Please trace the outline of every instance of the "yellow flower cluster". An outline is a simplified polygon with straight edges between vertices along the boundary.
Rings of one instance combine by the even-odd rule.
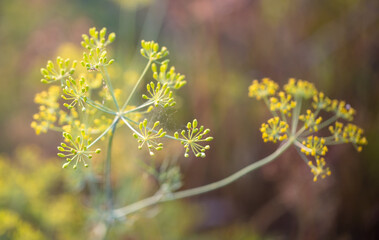
[[[360,128],[353,124],[348,124],[348,125],[344,127],[344,130],[342,134],[342,138],[347,142],[351,142],[358,152],[361,152],[362,150],[362,145],[367,145],[368,141],[367,140],[363,135],[364,131]]]
[[[320,178],[325,178],[327,176],[331,175],[331,170],[330,172],[329,168],[325,168],[325,162],[324,158],[317,156],[316,159],[316,165],[313,164],[312,161],[309,161],[308,164],[311,169],[311,171],[314,175],[313,181],[315,181],[315,183],[320,175],[322,177]]]
[[[335,112],[336,116],[339,117],[340,117],[346,120],[351,121],[353,120],[353,115],[355,115],[356,111],[348,104],[344,101],[332,100],[332,101],[328,109],[328,111],[332,111]]]
[[[147,119],[144,119],[139,125],[140,133],[133,133],[133,136],[137,139],[139,144],[138,148],[141,149],[145,144],[145,142],[151,156],[155,155],[153,151],[153,150],[157,150],[158,151],[163,149],[163,143],[156,142],[158,141],[156,140],[163,137],[167,134],[166,133],[163,129],[163,128],[159,129],[158,131],[154,130],[159,124],[159,120],[155,122],[152,128],[147,127]]]
[[[288,93],[294,95],[292,96],[301,97],[308,99],[316,95],[317,93],[317,91],[313,84],[307,81],[300,80],[296,81],[294,78],[290,78],[287,84],[285,85],[284,86],[284,90]]]
[[[275,143],[278,141],[276,140],[282,141],[288,138],[287,132],[289,127],[287,123],[279,120],[279,117],[275,117],[270,119],[269,119],[267,123],[263,123],[260,129],[262,133],[262,139],[266,142],[270,141]]]
[[[326,97],[324,93],[323,92],[319,92],[318,94],[313,96],[313,101],[312,106],[316,109],[328,109],[329,105],[330,107],[331,102],[330,98]]]
[[[300,115],[299,118],[302,121],[304,121],[304,125],[305,129],[309,129],[310,132],[314,132],[313,131],[317,132],[318,130],[318,126],[321,122],[322,121],[322,117],[317,117],[319,118],[315,119],[315,115],[309,108],[306,112],[306,115]]]
[[[296,102],[294,101],[292,101],[292,96],[289,94],[286,95],[283,91],[282,91],[278,93],[279,99],[275,97],[271,97],[270,100],[270,110],[273,111],[279,110],[281,112],[286,115],[291,116],[291,110],[296,106]]]
[[[263,78],[261,82],[259,82],[256,80],[255,79],[249,87],[249,97],[255,98],[258,100],[260,100],[262,98],[264,98],[271,95],[274,95],[276,91],[278,88],[278,84],[268,78]]]
[[[36,104],[40,104],[39,108],[39,112],[33,115],[34,120],[31,124],[31,126],[35,131],[38,136],[41,133],[46,133],[50,128],[54,128],[54,123],[58,120],[59,103],[57,102],[61,92],[60,87],[56,86],[51,86],[48,91],[44,91],[36,95],[34,100]]]
[[[93,151],[88,151],[87,149],[91,142],[88,136],[83,129],[79,136],[73,137],[70,133],[64,132],[63,135],[64,138],[67,143],[61,143],[61,145],[57,148],[61,152],[57,154],[59,157],[66,158],[67,162],[61,167],[66,168],[72,161],[76,161],[72,168],[76,169],[79,162],[82,162],[85,167],[88,167],[88,164],[86,163],[86,159],[91,159],[93,153],[100,153],[100,149]]]
[[[282,141],[288,138],[287,134],[297,136],[294,145],[300,149],[299,153],[302,157],[309,165],[316,181],[319,175],[323,178],[330,174],[330,170],[325,167],[325,159],[320,157],[325,155],[328,150],[327,145],[341,144],[350,142],[358,151],[362,151],[362,146],[367,144],[367,140],[363,135],[363,130],[355,125],[349,124],[345,126],[336,120],[341,119],[352,121],[355,111],[351,106],[344,101],[332,100],[326,96],[323,92],[319,92],[311,82],[290,78],[287,84],[283,87],[284,91],[280,91],[275,94],[278,89],[278,85],[267,77],[260,82],[255,79],[249,87],[249,96],[258,99],[263,98],[268,106],[273,116],[267,123],[263,123],[260,129],[264,142],[270,142]],[[318,132],[322,129],[329,126],[330,136],[321,137],[310,135],[314,132]],[[325,120],[320,116],[321,110],[335,114]],[[302,105],[303,101],[307,106],[311,105],[315,111],[308,109],[302,115]],[[292,116],[292,120],[290,131],[286,116]],[[312,99],[312,103],[306,103],[306,99]],[[298,126],[299,120],[303,122],[303,126]],[[312,156],[314,160],[310,161],[308,156]],[[267,96],[276,95],[271,97],[268,102]],[[331,125],[335,122],[335,126]]]
[[[325,140],[324,138],[320,138],[316,136],[309,136],[306,141],[304,141],[301,143],[305,146],[301,148],[301,152],[306,153],[304,154],[314,156],[319,155],[325,155],[328,150],[327,146],[325,146]]]

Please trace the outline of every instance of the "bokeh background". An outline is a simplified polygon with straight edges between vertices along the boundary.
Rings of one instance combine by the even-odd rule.
[[[326,156],[333,175],[314,184],[309,169],[292,149],[276,161],[224,188],[196,197],[162,205],[131,217],[115,226],[110,239],[362,239],[379,239],[379,2],[375,0],[279,0],[64,0],[0,0],[0,239],[93,239],[97,228],[83,181],[84,171],[61,170],[62,161],[56,158],[56,147],[60,140],[55,133],[36,136],[30,126],[32,116],[39,108],[33,103],[34,95],[47,87],[40,83],[40,67],[57,55],[70,56],[80,53],[81,34],[87,32],[89,27],[105,27],[118,34],[112,52],[118,64],[115,79],[131,78],[143,70],[143,58],[138,55],[140,40],[156,40],[170,49],[170,59],[178,71],[187,75],[188,85],[179,92],[179,107],[175,112],[159,115],[172,129],[179,128],[195,117],[203,124],[212,129],[215,139],[206,159],[180,159],[185,183],[183,189],[202,185],[218,180],[267,155],[276,149],[276,145],[263,143],[258,128],[270,116],[263,104],[247,97],[247,89],[253,79],[270,77],[282,85],[291,77],[308,80],[332,98],[344,99],[357,110],[356,123],[365,129],[369,144],[359,155],[351,145],[333,146]],[[148,178],[141,177],[141,170],[135,162],[142,158],[134,141],[117,136],[120,143],[116,144],[113,183],[116,193],[116,205],[120,206],[135,201],[137,196],[148,196],[152,184]]]

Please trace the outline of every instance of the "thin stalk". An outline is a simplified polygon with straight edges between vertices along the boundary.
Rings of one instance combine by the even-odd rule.
[[[122,113],[123,115],[139,110],[153,104],[153,101],[149,101],[133,109],[126,111]]]
[[[117,121],[118,123],[119,117],[115,117],[115,118],[111,125],[100,135],[92,142],[91,141],[91,145],[90,143],[87,148],[90,148],[92,146],[99,140],[111,129],[115,128]]]
[[[277,113],[276,112],[271,110],[270,104],[268,98],[267,97],[263,97],[265,103],[267,107],[273,115],[274,117],[278,117]]]
[[[327,126],[337,120],[338,120],[339,117],[336,115],[334,115],[334,116],[319,124],[318,128],[319,130]]]
[[[104,78],[109,91],[114,102],[116,106],[117,111],[121,110],[120,109],[118,103],[114,94],[114,92],[110,79],[108,72],[106,67],[102,67],[103,71],[101,71],[104,77],[105,74],[105,78]]]
[[[149,197],[125,207],[114,210],[114,216],[117,218],[121,218],[137,211],[156,204],[162,202],[166,202],[193,196],[212,191],[223,187],[239,179],[249,173],[269,163],[275,159],[291,146],[296,139],[296,137],[300,135],[304,129],[303,127],[300,131],[293,136],[273,153],[270,155],[258,161],[253,163],[233,174],[228,177],[216,182],[206,185],[199,187],[181,191],[172,193],[165,195],[162,194]]]
[[[130,122],[136,125],[140,124],[136,122],[129,118],[125,116],[122,116],[122,118],[125,123],[131,130],[135,132],[139,135],[141,135],[127,122]],[[167,134],[163,137],[175,140],[182,141],[188,140],[189,139],[177,138],[176,138],[173,136]],[[159,132],[148,127],[145,128],[148,130],[150,130],[155,133],[157,133]]]
[[[292,127],[291,125],[292,130],[291,132],[293,136],[294,135],[296,131],[299,118],[300,112],[301,112],[302,98],[300,97],[295,97],[296,106],[295,109],[293,113],[292,120]]]
[[[105,188],[106,202],[107,208],[110,214],[109,219],[107,219],[107,220],[108,229],[112,221],[108,221],[113,219],[113,203],[112,196],[111,177],[111,150],[113,141],[113,137],[115,132],[116,126],[119,119],[120,118],[115,118],[117,119],[115,123],[111,125],[112,127],[112,133],[109,138],[108,145],[106,161],[105,166]]]
[[[93,101],[89,99],[87,99],[86,103],[91,106],[99,110],[109,114],[116,115],[117,115],[117,113],[110,109],[105,107],[106,106],[102,106]]]
[[[147,72],[152,62],[152,60],[150,59],[147,64],[142,73],[139,79],[138,79],[136,84],[135,84],[133,89],[125,103],[122,108],[122,110],[123,112],[129,103],[140,82],[141,82],[143,78]]]

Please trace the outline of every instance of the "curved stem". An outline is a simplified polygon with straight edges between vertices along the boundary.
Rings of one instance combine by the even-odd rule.
[[[125,216],[147,207],[154,205],[161,202],[165,202],[179,199],[189,197],[208,192],[218,189],[227,185],[239,179],[252,171],[257,169],[267,164],[275,159],[291,146],[296,139],[304,130],[304,128],[302,128],[286,142],[273,153],[270,155],[258,161],[253,163],[233,174],[228,177],[216,182],[210,184],[195,188],[190,189],[168,194],[168,195],[161,194],[146,198],[138,202],[132,204],[125,207],[114,210],[114,217],[121,218]]]

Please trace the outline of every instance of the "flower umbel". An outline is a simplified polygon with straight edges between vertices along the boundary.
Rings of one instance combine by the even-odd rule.
[[[289,125],[285,122],[284,121],[280,121],[279,117],[276,117],[269,119],[267,123],[263,123],[260,129],[262,133],[262,137],[265,143],[270,141],[275,143],[278,141],[276,140],[282,141],[288,138],[287,132],[288,132]]]
[[[100,153],[100,149],[96,149],[95,151],[89,151],[88,146],[91,142],[89,138],[86,134],[84,130],[81,130],[81,135],[75,138],[74,139],[70,133],[64,132],[63,135],[65,142],[62,142],[58,149],[61,152],[57,154],[59,157],[66,158],[67,162],[63,164],[62,168],[67,168],[72,161],[76,161],[72,168],[76,169],[79,162],[82,162],[85,167],[89,167],[85,160],[92,159],[92,153]]]
[[[317,91],[313,84],[307,81],[299,80],[297,81],[293,78],[291,78],[285,86],[284,84],[284,90],[288,93],[294,95],[292,96],[301,97],[307,99],[308,99],[316,95],[317,93]]]
[[[181,140],[181,143],[184,145],[185,151],[184,157],[189,157],[189,151],[191,150],[196,157],[200,157],[204,158],[206,156],[205,151],[211,148],[209,147],[211,146],[207,145],[203,146],[198,143],[212,141],[214,137],[210,137],[202,138],[211,131],[209,130],[211,129],[205,129],[204,131],[204,126],[199,126],[201,127],[197,128],[198,124],[197,120],[195,118],[192,123],[190,122],[187,123],[187,131],[182,129],[181,134],[182,138],[179,137],[179,133],[177,132],[174,133],[175,138]]]
[[[324,178],[327,176],[331,175],[331,172],[328,167],[326,169],[325,166],[326,164],[324,158],[322,157],[317,156],[315,162],[316,160],[316,164],[315,166],[311,160],[310,162],[309,160],[308,165],[311,169],[311,171],[314,175],[313,181],[316,182],[318,178],[319,177]]]
[[[302,148],[301,147],[301,151],[307,155],[309,155],[309,154],[313,156],[320,155],[325,155],[328,150],[327,146],[325,146],[325,139],[317,136],[309,136],[306,141],[304,141],[301,143],[305,146]]]
[[[306,115],[300,115],[299,118],[302,121],[304,121],[304,125],[305,129],[309,129],[310,132],[314,132],[313,131],[317,132],[318,130],[318,126],[321,122],[322,121],[322,117],[317,117],[319,118],[315,119],[315,115],[309,108],[306,112]]]
[[[255,98],[258,100],[260,100],[262,98],[272,95],[274,95],[276,91],[278,88],[278,84],[268,78],[263,78],[261,82],[259,82],[256,80],[255,79],[249,87],[249,97]]]
[[[149,83],[151,84],[147,84],[147,90],[149,93],[150,97],[144,94],[142,96],[143,98],[153,102],[153,104],[156,108],[159,105],[165,108],[169,106],[174,106],[176,103],[172,97],[173,93],[170,89],[166,83],[162,86],[160,82],[158,82],[156,88],[154,82]]]
[[[168,86],[173,88],[178,89],[185,85],[186,84],[185,77],[184,75],[175,72],[175,67],[172,66],[168,71],[168,60],[164,60],[166,61],[163,61],[159,69],[159,74],[158,72],[157,65],[154,63],[152,64],[153,78],[159,82],[163,84],[167,84]]]
[[[362,147],[363,145],[367,145],[367,140],[363,135],[364,132],[363,129],[362,129],[357,126],[353,124],[347,124],[344,128],[343,130],[342,137],[345,142],[351,142],[358,152],[360,152],[362,151]]]
[[[46,68],[41,68],[41,74],[42,74],[44,78],[40,80],[43,83],[51,83],[57,81],[61,81],[62,85],[63,84],[65,79],[66,79],[74,73],[78,61],[74,61],[73,60],[72,65],[70,59],[64,59],[60,57],[57,57],[56,61],[58,68],[56,69],[53,62],[52,61],[48,61]],[[70,66],[71,63],[71,67]]]
[[[63,91],[64,95],[60,96],[65,100],[68,100],[72,102],[70,104],[64,103],[63,105],[69,109],[72,109],[77,103],[81,107],[83,112],[85,109],[85,102],[87,101],[87,97],[86,95],[88,91],[89,88],[86,82],[84,77],[80,78],[80,80],[76,81],[71,77],[70,76],[68,80],[66,80],[66,85],[63,89]]]
[[[281,112],[286,115],[291,116],[291,110],[296,106],[296,102],[292,100],[292,96],[289,94],[286,95],[283,91],[282,91],[278,93],[279,99],[278,99],[275,97],[271,97],[270,100],[270,110],[273,111],[279,110]]]
[[[150,130],[147,126],[147,119],[144,119],[139,125],[140,133],[133,133],[133,136],[137,139],[139,144],[141,144],[137,147],[141,150],[145,142],[151,156],[155,155],[153,151],[154,149],[158,151],[163,149],[163,143],[159,143],[158,144],[157,139],[164,137],[167,133],[163,131],[163,127],[159,131],[153,130],[159,125],[159,121],[156,121],[151,129]]]

